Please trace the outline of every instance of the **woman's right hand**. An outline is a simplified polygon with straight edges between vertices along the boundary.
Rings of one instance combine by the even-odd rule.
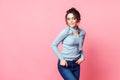
[[[60,63],[61,66],[65,66],[68,67],[67,61],[65,60],[61,60]]]

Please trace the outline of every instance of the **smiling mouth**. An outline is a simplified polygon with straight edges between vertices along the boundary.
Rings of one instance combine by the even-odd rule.
[[[75,25],[73,23],[69,25]]]

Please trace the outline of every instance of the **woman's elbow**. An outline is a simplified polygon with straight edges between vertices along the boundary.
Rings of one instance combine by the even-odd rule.
[[[51,48],[54,49],[57,45],[53,43],[52,42]]]

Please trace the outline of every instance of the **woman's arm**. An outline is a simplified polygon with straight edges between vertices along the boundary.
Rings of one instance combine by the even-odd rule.
[[[79,53],[82,55],[79,57],[84,59],[83,49],[82,51],[82,49],[85,37],[86,33],[84,30],[79,37],[80,38],[79,45]]]
[[[79,41],[80,39],[79,44],[79,49],[80,57],[76,62],[77,64],[81,64],[84,60],[85,59],[82,48],[84,41],[86,33],[87,32],[82,32],[80,36],[79,37]]]
[[[59,34],[53,42],[52,44],[52,48],[54,52],[60,60],[64,60],[64,58],[60,52],[58,48],[58,44],[59,46],[60,42],[62,42],[62,40],[66,37],[67,37],[69,29],[69,27],[66,28],[59,33]]]

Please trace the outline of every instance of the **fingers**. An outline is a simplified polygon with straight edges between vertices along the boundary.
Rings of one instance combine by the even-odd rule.
[[[81,64],[81,62],[76,63],[79,64]]]
[[[79,58],[81,59],[79,59],[74,63],[81,64],[83,61],[83,59]]]
[[[63,66],[68,67],[68,65],[66,61],[65,60],[61,60],[60,65]]]
[[[77,61],[74,63],[80,64],[82,62]]]
[[[68,66],[67,61],[65,65],[67,68]]]
[[[74,63],[78,63],[78,59],[77,61]]]

